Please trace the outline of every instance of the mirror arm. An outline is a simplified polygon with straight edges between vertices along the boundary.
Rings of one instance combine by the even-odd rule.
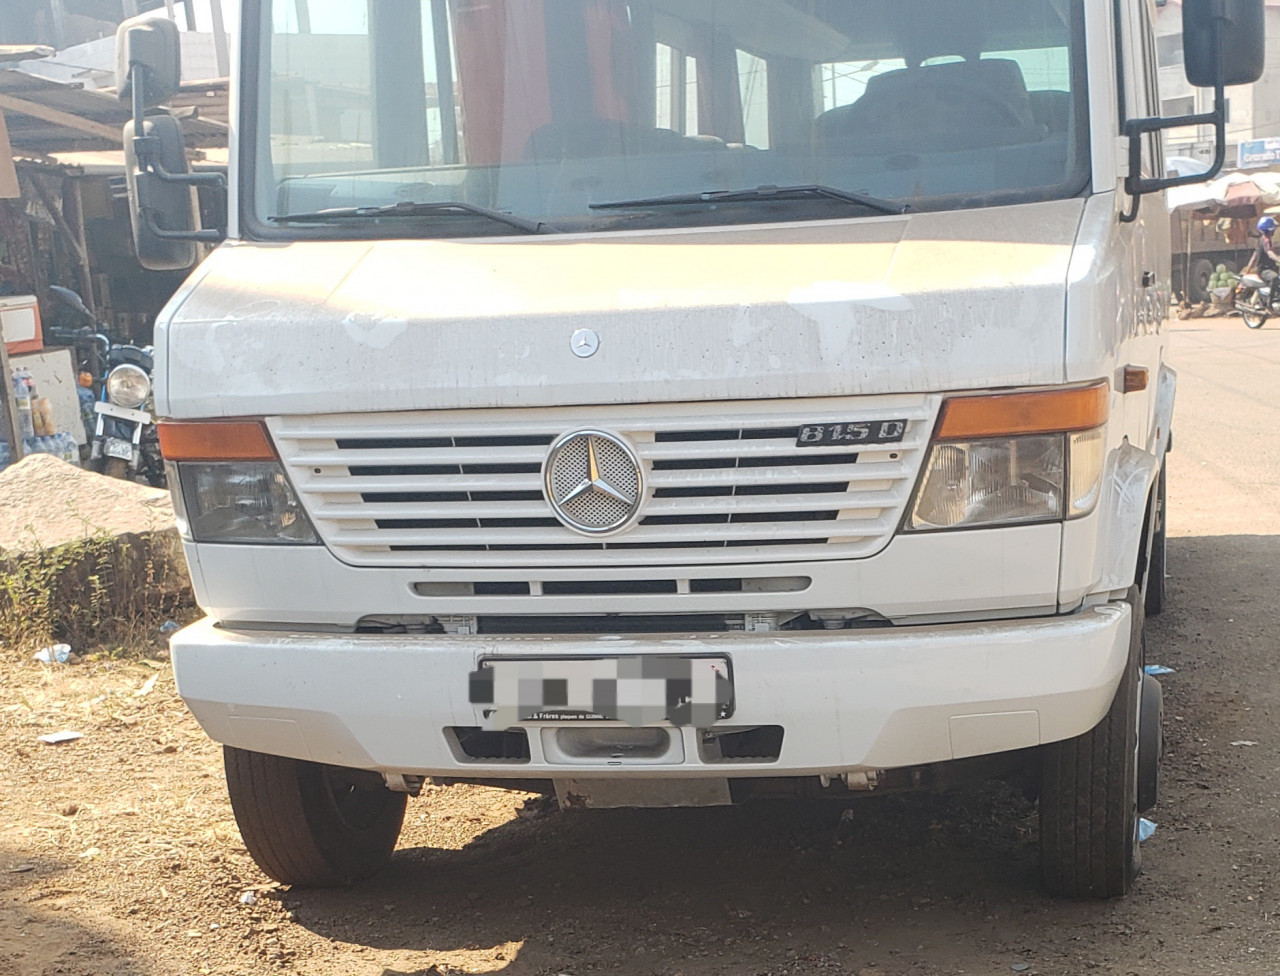
[[[144,88],[142,84],[142,77],[147,70],[144,65],[136,63],[130,63],[129,70],[130,88],[132,100],[132,113],[136,131],[141,131],[146,109],[144,97]]]
[[[214,172],[206,173],[174,174],[168,171],[158,162],[150,162],[147,169],[161,181],[167,183],[203,187],[214,189],[225,189],[227,185],[226,177],[221,173]]]
[[[1181,186],[1206,182],[1215,178],[1224,166],[1226,153],[1226,63],[1221,29],[1217,26],[1217,69],[1214,89],[1214,109],[1210,113],[1172,118],[1150,118],[1129,120],[1124,127],[1124,135],[1129,138],[1129,175],[1126,180],[1126,190],[1131,196],[1130,209],[1120,215],[1121,222],[1130,223],[1136,221],[1143,195]],[[1185,176],[1152,178],[1142,177],[1142,141],[1145,134],[1191,125],[1213,125],[1215,133],[1215,158],[1206,172]]]
[[[171,231],[163,229],[157,224],[151,210],[143,210],[140,215],[149,232],[159,239],[182,241],[192,241],[198,243],[219,244],[226,238],[221,230],[177,231]]]

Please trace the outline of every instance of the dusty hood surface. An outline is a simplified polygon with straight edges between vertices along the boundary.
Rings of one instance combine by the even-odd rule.
[[[1069,200],[1026,206],[862,220],[620,235],[605,238],[525,237],[482,242],[414,241],[227,245],[211,255],[162,317],[156,338],[162,364],[158,407],[164,416],[187,417],[850,395],[1062,382],[1066,281],[1084,202]],[[575,356],[570,339],[579,328],[597,332],[600,350],[588,360]]]

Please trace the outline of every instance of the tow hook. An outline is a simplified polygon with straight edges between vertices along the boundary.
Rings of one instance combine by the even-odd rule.
[[[387,789],[394,793],[404,793],[414,797],[419,797],[425,783],[425,777],[395,773],[385,773],[384,778]]]
[[[834,779],[841,780],[848,791],[867,792],[875,790],[879,784],[879,771],[849,772],[838,774]],[[819,777],[820,784],[824,790],[831,786],[834,777],[823,775]]]

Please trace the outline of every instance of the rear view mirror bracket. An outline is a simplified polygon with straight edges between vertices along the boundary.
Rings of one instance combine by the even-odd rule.
[[[148,113],[143,93],[146,89],[144,73],[149,70],[145,65],[134,63],[129,66],[134,124],[134,132],[143,134],[133,136],[132,144],[139,168],[165,184],[226,191],[227,182],[222,173],[174,173],[164,167],[161,141],[154,136],[147,135],[144,122]],[[218,243],[225,239],[225,228],[189,231],[163,231],[156,224],[149,212],[146,216],[148,228],[160,238],[167,240],[186,240],[202,243]]]
[[[1129,120],[1123,130],[1129,141],[1129,176],[1126,181],[1126,189],[1131,197],[1130,208],[1119,216],[1124,223],[1136,221],[1142,196],[1180,186],[1202,183],[1217,176],[1225,163],[1226,145],[1226,109],[1225,86],[1219,83],[1214,90],[1215,109],[1209,113],[1171,118],[1150,118]],[[1206,172],[1174,177],[1153,178],[1141,176],[1143,136],[1175,127],[1213,125],[1215,133],[1215,158]]]

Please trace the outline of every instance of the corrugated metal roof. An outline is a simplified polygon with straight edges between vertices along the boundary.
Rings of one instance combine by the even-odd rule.
[[[5,115],[15,153],[48,155],[53,153],[115,149],[120,147],[122,126],[130,117],[130,110],[112,96],[11,69],[0,69],[0,108]],[[182,119],[189,146],[200,147],[226,145],[227,131],[225,123],[199,115]]]

